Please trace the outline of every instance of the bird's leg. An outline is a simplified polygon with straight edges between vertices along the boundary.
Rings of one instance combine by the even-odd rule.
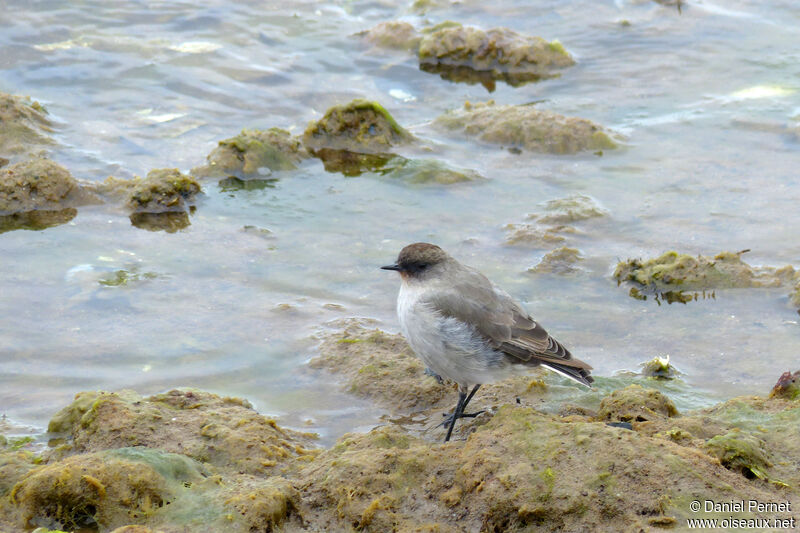
[[[473,413],[465,413],[463,412],[467,405],[481,385],[477,383],[468,395],[459,386],[459,399],[455,409],[448,417],[447,414],[445,420],[441,425],[448,425],[448,431],[446,437],[445,442],[449,441],[452,432],[455,424],[456,420],[460,418],[475,417],[484,412],[483,410]]]

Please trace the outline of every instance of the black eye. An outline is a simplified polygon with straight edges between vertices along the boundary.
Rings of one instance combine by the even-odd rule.
[[[418,269],[421,270],[423,270],[427,268],[428,266],[428,264],[424,263],[422,263],[418,265]]]

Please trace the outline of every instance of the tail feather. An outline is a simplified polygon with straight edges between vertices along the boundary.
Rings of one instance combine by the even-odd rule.
[[[542,361],[541,365],[557,373],[573,380],[587,387],[591,387],[591,384],[594,380],[590,374],[586,369],[574,367],[548,361],[546,362]]]

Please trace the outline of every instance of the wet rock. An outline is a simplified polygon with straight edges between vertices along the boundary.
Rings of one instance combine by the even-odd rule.
[[[789,372],[784,372],[780,377],[776,384],[771,391],[769,397],[772,398],[783,398],[791,400],[798,398],[800,395],[800,370],[793,373]]]
[[[576,233],[575,229],[569,226],[542,226],[531,224],[508,224],[503,228],[507,230],[507,235],[504,244],[512,246],[522,246],[532,248],[548,248],[554,245],[562,244],[567,240],[561,233]]]
[[[425,367],[408,346],[402,336],[388,334],[377,329],[369,330],[356,323],[352,323],[345,328],[343,332],[327,337],[320,348],[320,355],[309,362],[311,368],[324,369],[346,378],[345,390],[354,394],[372,399],[384,406],[403,412],[429,408],[438,403],[452,392],[446,387],[442,386],[432,377],[425,374]]]
[[[440,161],[433,159],[408,159],[399,157],[389,161],[379,172],[389,178],[401,180],[410,184],[425,184],[448,185],[483,180],[482,176],[473,170],[457,170]]]
[[[298,164],[308,156],[299,139],[293,136],[287,131],[277,128],[266,130],[243,130],[239,135],[219,142],[217,147],[207,156],[207,164],[193,169],[189,172],[198,179],[207,178],[223,179],[233,177],[241,179],[260,178],[268,176],[274,171],[296,170]]]
[[[544,214],[540,215],[531,215],[530,218],[535,220],[541,224],[568,224],[580,221],[607,216],[608,211],[601,207],[595,200],[588,196],[584,195],[573,195],[563,198],[549,200],[544,207]]]
[[[192,484],[202,481],[203,473],[199,465],[186,456],[138,448],[123,448],[101,452],[79,455],[31,471],[15,485],[8,498],[17,509],[22,524],[47,525],[70,530],[95,527],[106,530],[148,517],[176,501],[181,492],[187,491]]]
[[[769,460],[764,441],[752,434],[735,429],[726,434],[715,436],[704,445],[709,454],[719,459],[722,465],[731,470],[741,472],[745,477],[750,478],[756,477],[762,479],[767,479],[767,470],[773,465]]]
[[[514,106],[510,105],[496,105],[492,100],[488,102],[474,104],[466,103],[462,109],[450,111],[435,119],[434,125],[441,129],[460,132],[469,137],[476,137],[481,141],[502,145],[507,148],[523,148],[530,151],[558,154],[571,154],[588,150],[603,150],[616,148],[616,144],[602,127],[585,119],[567,117],[548,111],[540,110],[531,105]]]
[[[618,282],[632,282],[646,289],[661,291],[677,290],[688,291],[704,291],[727,288],[779,287],[792,280],[797,279],[798,275],[791,266],[778,269],[770,267],[752,267],[740,259],[747,250],[738,253],[722,252],[712,258],[704,256],[691,256],[673,251],[667,252],[657,258],[644,261],[640,259],[631,259],[618,263],[613,276]]]
[[[186,455],[202,463],[207,463],[222,469],[261,475],[283,471],[290,462],[301,457],[314,457],[314,436],[282,428],[273,420],[254,411],[248,402],[235,398],[220,397],[206,392],[173,390],[167,393],[143,398],[128,390],[119,393],[87,392],[78,394],[74,402],[54,416],[48,428],[48,432],[68,434],[72,443],[61,446],[50,452],[51,457],[130,446],[145,446]]]
[[[380,104],[362,99],[356,99],[347,104],[335,106],[329,109],[320,120],[310,123],[303,136],[303,143],[310,152],[324,161],[342,156],[338,152],[347,152],[388,158],[392,147],[409,142],[413,139],[412,135],[400,126],[388,112]]]
[[[677,416],[678,412],[673,402],[659,391],[651,389],[645,389],[638,385],[631,385],[623,389],[614,391],[601,401],[597,416],[598,420],[632,422],[644,422],[650,420]]]
[[[357,36],[361,37],[366,43],[374,47],[401,50],[410,50],[418,48],[420,37],[416,30],[410,23],[399,21],[386,21],[378,24],[368,30],[358,33]]]
[[[51,160],[44,158],[35,158],[22,161],[0,170],[0,215],[29,212],[35,210],[57,211],[87,203],[89,196],[72,176],[67,169]]]
[[[524,83],[557,76],[558,70],[573,65],[575,61],[558,41],[548,42],[539,37],[525,36],[507,28],[496,28],[485,31],[478,28],[448,24],[423,35],[418,50],[420,68],[425,71],[440,74],[443,79],[460,82],[481,83],[490,91],[494,90],[494,80],[502,80],[514,87]]]
[[[99,195],[115,201],[123,202],[131,213],[130,218],[134,226],[152,231],[161,231],[174,232],[190,225],[189,215],[195,208],[194,204],[202,189],[198,182],[192,177],[183,174],[177,169],[156,169],[149,172],[145,178],[121,179],[110,177],[103,182],[94,185],[94,189]]]
[[[0,92],[0,155],[10,155],[33,152],[42,147],[54,144],[55,142],[47,135],[53,131],[51,122],[47,117],[47,111],[42,105],[28,97],[22,97]]]
[[[558,274],[562,275],[574,273],[580,270],[575,264],[583,259],[578,249],[563,246],[545,254],[538,264],[528,270],[529,272],[538,273]]]
[[[681,373],[670,363],[669,355],[663,357],[657,356],[645,363],[642,363],[642,375],[649,378],[660,379],[673,379]]]

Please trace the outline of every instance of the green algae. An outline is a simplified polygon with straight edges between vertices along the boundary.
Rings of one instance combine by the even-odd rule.
[[[648,260],[634,259],[618,263],[613,276],[618,282],[631,281],[643,287],[659,290],[679,289],[689,291],[698,291],[729,288],[778,287],[797,276],[792,266],[778,269],[769,267],[752,267],[740,259],[747,250],[738,253],[722,252],[712,258],[704,256],[693,256],[672,251],[667,252],[656,258]]]
[[[139,272],[138,268],[134,266],[128,269],[121,269],[109,274],[109,275],[98,280],[99,284],[106,287],[126,287],[137,284],[143,281],[153,280],[159,278],[159,274],[152,272]]]
[[[303,135],[303,142],[306,148],[315,155],[321,149],[342,150],[364,154],[382,154],[393,146],[410,142],[414,137],[399,125],[389,112],[377,102],[360,99],[356,99],[348,103],[329,108],[321,119],[310,123]]]
[[[533,214],[528,217],[542,224],[569,224],[595,218],[600,218],[608,216],[608,211],[598,204],[593,198],[580,194],[550,200],[545,203],[543,209],[543,215]]]
[[[680,375],[680,373],[674,366],[670,364],[670,357],[668,355],[664,357],[657,356],[652,359],[651,360],[641,364],[642,368],[642,375],[648,378],[659,379],[673,379]]]
[[[713,456],[718,458],[723,466],[734,471],[741,471],[744,476],[749,478],[756,477],[760,479],[768,479],[767,472],[772,465],[769,460],[764,441],[754,435],[736,429],[724,435],[718,435],[709,440],[705,445],[706,450]]]
[[[562,244],[567,240],[563,233],[576,233],[575,227],[567,226],[542,226],[531,224],[508,224],[503,228],[508,232],[503,244],[511,246],[520,246],[532,248],[548,248],[553,245]]]
[[[475,137],[484,142],[502,145],[507,148],[525,149],[537,152],[556,154],[573,154],[584,151],[603,149],[610,149],[616,145],[602,127],[586,119],[567,117],[529,105],[512,106],[508,105],[497,105],[491,100],[487,102],[472,104],[467,102],[462,109],[452,110],[434,119],[434,126],[444,130],[460,132],[468,137]]]
[[[441,161],[433,159],[409,159],[398,157],[389,161],[379,172],[388,178],[394,179],[416,185],[449,185],[484,180],[482,176],[473,170],[460,170],[453,168]]]
[[[265,130],[245,129],[236,136],[220,141],[217,146],[207,157],[207,164],[190,170],[190,174],[199,179],[208,178],[224,179],[234,177],[243,180],[262,177],[276,171],[286,171],[295,170],[298,164],[308,157],[300,141],[285,130],[277,128]]]

